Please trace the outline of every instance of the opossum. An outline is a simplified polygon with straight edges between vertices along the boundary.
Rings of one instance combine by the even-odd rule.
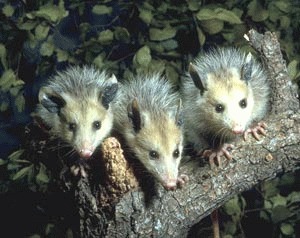
[[[113,103],[114,117],[114,130],[122,137],[126,144],[126,146],[144,166],[167,190],[176,188],[176,186],[184,184],[188,178],[186,175],[178,175],[178,168],[182,157],[183,141],[183,136],[181,114],[181,101],[177,92],[173,90],[169,82],[158,73],[154,73],[147,75],[138,75],[131,79],[121,84],[118,92],[116,101]]]
[[[113,113],[110,105],[118,90],[118,82],[114,75],[110,76],[104,71],[99,71],[92,66],[75,66],[67,68],[65,71],[59,72],[50,78],[44,86],[40,89],[38,97],[39,103],[33,117],[41,121],[49,131],[50,135],[61,139],[71,145],[82,159],[86,159],[90,158],[96,149],[107,135],[110,133],[113,123]]]
[[[220,163],[220,156],[225,155],[230,160],[231,156],[227,149],[234,147],[230,143],[239,135],[244,134],[245,140],[248,133],[252,133],[255,138],[259,139],[258,133],[265,135],[266,124],[261,122],[252,128],[253,123],[261,121],[268,110],[270,89],[268,81],[268,76],[259,62],[255,60],[251,53],[245,54],[239,49],[230,47],[228,48],[217,48],[196,58],[189,66],[188,74],[183,80],[181,89],[183,101],[183,110],[186,140],[194,144],[196,150],[200,151],[201,147],[206,146],[212,148],[212,152],[209,157],[211,165],[216,157]]]

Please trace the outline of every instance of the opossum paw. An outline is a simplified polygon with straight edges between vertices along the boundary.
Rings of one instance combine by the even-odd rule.
[[[266,136],[266,131],[265,129],[267,128],[267,124],[263,122],[258,123],[255,127],[247,129],[244,133],[244,137],[243,135],[245,141],[247,140],[249,132],[250,133],[251,133],[254,138],[259,141],[260,139],[259,133],[260,134],[264,136]]]
[[[224,144],[220,149],[216,150],[205,150],[202,155],[207,158],[209,159],[209,163],[211,167],[212,168],[216,166],[218,167],[222,167],[222,164],[221,159],[223,155],[227,160],[231,160],[232,158],[231,152],[234,147],[234,145],[230,144]]]
[[[87,170],[88,166],[84,164],[79,163],[75,165],[72,165],[70,168],[71,173],[75,176],[80,176],[84,178],[88,176],[87,171],[86,173],[86,168]]]
[[[182,174],[178,176],[177,181],[177,186],[181,188],[189,181],[189,179],[188,175],[184,174]]]

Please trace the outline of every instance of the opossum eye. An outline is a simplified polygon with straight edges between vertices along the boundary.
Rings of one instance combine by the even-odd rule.
[[[247,106],[247,100],[246,99],[242,99],[239,103],[240,107],[242,108],[246,108]]]
[[[173,156],[174,158],[178,158],[180,153],[179,154],[179,150],[177,148],[175,151],[174,149]]]
[[[69,130],[74,132],[76,129],[76,124],[74,123],[69,123]]]
[[[223,112],[225,108],[222,104],[217,104],[215,108],[216,112],[219,113]]]
[[[101,127],[101,122],[99,121],[94,121],[93,123],[93,127],[95,130],[99,130]]]
[[[159,156],[158,152],[157,152],[153,150],[152,149],[149,153],[150,158],[154,160],[159,158]]]

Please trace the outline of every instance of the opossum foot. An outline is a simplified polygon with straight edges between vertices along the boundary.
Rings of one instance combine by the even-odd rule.
[[[182,174],[178,176],[177,181],[177,187],[178,185],[181,189],[189,180],[189,179],[188,175],[184,174]]]
[[[230,144],[224,144],[222,147],[216,150],[205,150],[202,155],[203,156],[209,159],[209,163],[212,168],[216,166],[218,167],[222,167],[221,158],[224,155],[227,160],[231,160],[232,158],[231,151],[234,147],[234,145]]]
[[[85,164],[83,164],[79,162],[78,164],[74,165],[73,164],[70,168],[71,173],[75,176],[80,176],[84,178],[88,176],[87,175],[86,168],[89,167]]]
[[[251,133],[255,139],[259,141],[260,139],[259,133],[260,134],[264,136],[266,136],[266,131],[265,129],[267,128],[267,124],[263,122],[261,122],[259,123],[255,126],[252,128],[247,129],[244,133],[244,137],[243,135],[245,141],[246,141],[249,133]]]

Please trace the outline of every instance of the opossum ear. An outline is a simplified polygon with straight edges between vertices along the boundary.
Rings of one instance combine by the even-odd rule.
[[[58,113],[60,110],[66,103],[65,101],[61,96],[54,92],[50,89],[46,87],[44,87],[40,89],[39,94],[39,101],[43,107],[44,106],[49,112],[54,113]]]
[[[108,79],[111,83],[110,85],[106,86],[104,90],[101,94],[101,102],[104,107],[104,108],[108,109],[109,108],[109,104],[115,97],[118,90],[118,85],[117,80],[115,76],[116,75],[112,75],[112,77]]]
[[[188,71],[191,77],[194,82],[195,86],[200,90],[201,95],[203,94],[206,89],[207,91],[205,79],[201,78],[197,71],[195,66],[191,63],[189,65]]]
[[[252,69],[253,63],[252,54],[250,53],[248,53],[247,57],[246,55],[246,60],[244,65],[242,66],[241,73],[241,79],[247,82],[250,80],[251,80]]]
[[[176,123],[179,127],[182,126],[183,122],[182,107],[182,101],[180,98],[179,100],[176,113],[175,117],[175,121]]]
[[[128,116],[131,120],[133,127],[134,131],[137,133],[139,132],[142,127],[141,115],[140,112],[138,104],[136,97],[135,99],[133,99],[132,103],[129,104],[127,108],[128,114]]]

